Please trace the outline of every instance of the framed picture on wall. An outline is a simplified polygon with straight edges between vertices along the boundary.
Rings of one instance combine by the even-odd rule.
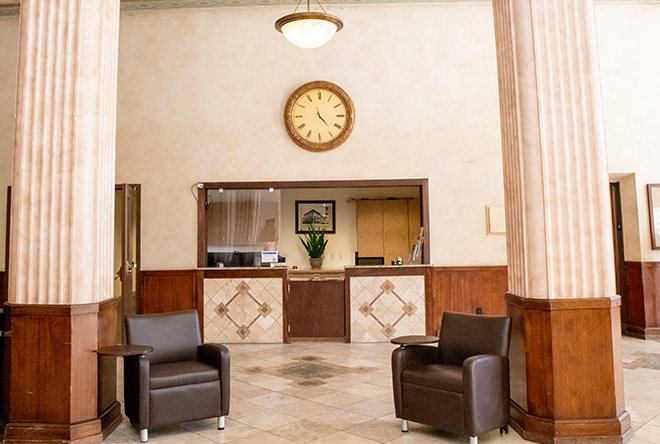
[[[330,201],[295,201],[295,207],[296,233],[307,233],[311,224],[318,229],[324,229],[326,233],[332,234],[335,233],[335,200]]]

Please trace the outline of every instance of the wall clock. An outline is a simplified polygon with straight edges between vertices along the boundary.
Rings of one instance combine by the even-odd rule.
[[[284,111],[284,120],[286,129],[290,137],[300,146],[308,150],[317,152],[331,150],[341,145],[348,137],[353,129],[355,114],[353,102],[345,91],[335,84],[325,81],[314,81],[302,85],[291,94],[286,103]]]

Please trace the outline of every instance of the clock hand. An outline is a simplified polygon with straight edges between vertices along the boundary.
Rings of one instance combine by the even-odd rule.
[[[324,120],[320,113],[318,109],[318,106],[316,109],[317,115],[320,119],[321,120],[325,123],[324,124],[329,127],[328,123]]]

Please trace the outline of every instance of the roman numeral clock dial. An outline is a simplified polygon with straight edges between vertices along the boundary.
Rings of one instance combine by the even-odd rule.
[[[293,92],[287,101],[284,112],[285,126],[290,137],[300,146],[311,151],[325,151],[333,149],[342,144],[349,136],[353,128],[355,113],[353,104],[347,93],[337,85],[324,81],[315,81],[304,84]]]

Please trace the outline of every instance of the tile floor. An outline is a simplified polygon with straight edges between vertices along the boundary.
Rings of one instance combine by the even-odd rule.
[[[388,343],[352,344],[306,342],[290,344],[228,344],[232,361],[232,390],[231,411],[224,431],[215,430],[216,420],[210,419],[151,429],[149,442],[153,444],[199,444],[226,443],[238,444],[345,443],[349,444],[462,443],[469,441],[467,436],[453,436],[420,424],[411,423],[409,433],[403,434],[399,429],[400,421],[395,418],[391,389],[390,354],[394,346]],[[660,444],[660,343],[623,337],[623,349],[626,407],[632,418],[634,431],[630,444]],[[123,422],[104,442],[117,444],[139,442],[138,432],[125,418]],[[501,436],[497,430],[479,438],[479,443],[527,443],[510,428],[510,434]],[[123,390],[120,380],[118,391]]]

